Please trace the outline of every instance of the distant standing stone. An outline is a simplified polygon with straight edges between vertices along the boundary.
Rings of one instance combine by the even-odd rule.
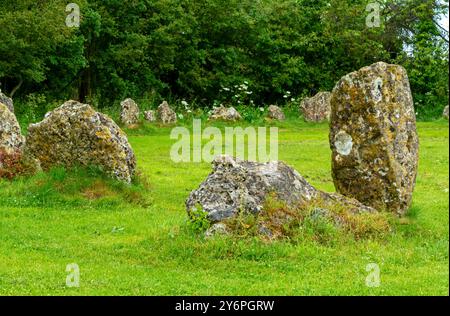
[[[444,109],[443,113],[443,117],[448,120],[449,120],[449,105],[447,105]]]
[[[12,154],[13,152],[20,151],[24,142],[24,137],[22,136],[20,127],[14,113],[10,111],[8,107],[4,104],[0,102],[0,151],[5,152],[8,154]]]
[[[237,121],[242,119],[242,117],[238,111],[233,107],[229,107],[229,108],[222,106],[215,108],[214,109],[209,118],[209,120],[213,120],[232,121]]]
[[[156,118],[155,111],[151,110],[147,111],[144,112],[144,117],[146,121],[151,122],[155,122],[156,120]]]
[[[133,100],[129,98],[121,102],[121,113],[120,118],[122,123],[126,125],[132,125],[138,123],[139,119],[139,109],[137,105],[134,100]]]
[[[332,152],[332,173],[336,190],[344,195],[355,198],[362,203],[373,207],[379,210],[388,210],[403,216],[410,206],[416,178],[418,161],[419,143],[416,127],[416,120],[407,72],[403,67],[379,62],[344,76],[334,88],[331,100],[330,145]]]
[[[71,167],[79,165],[86,166],[92,165],[99,166],[108,174],[119,180],[130,183],[136,167],[136,158],[125,134],[114,121],[107,116],[94,110],[91,106],[70,100],[51,112],[47,113],[43,121],[29,126],[24,150],[25,156],[38,159],[44,171],[56,165]]]
[[[275,120],[281,121],[285,120],[285,116],[281,108],[277,106],[273,105],[270,105],[268,111],[268,118]]]
[[[331,92],[320,92],[313,97],[304,99],[301,103],[300,108],[301,111],[305,120],[311,122],[321,122],[329,119],[331,105],[330,107]]]
[[[13,100],[2,93],[0,89],[0,103],[4,104],[13,114],[14,112]]]
[[[157,110],[157,118],[164,124],[173,124],[177,122],[177,116],[175,112],[170,108],[169,104],[165,101],[161,104],[160,104]]]

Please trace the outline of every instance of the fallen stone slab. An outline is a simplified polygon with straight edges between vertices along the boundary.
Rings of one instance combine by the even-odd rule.
[[[223,223],[227,220],[232,219],[243,213],[256,215],[261,213],[268,198],[275,198],[290,207],[295,208],[301,207],[305,208],[314,207],[316,204],[326,208],[331,214],[335,208],[340,208],[351,214],[374,213],[375,209],[366,206],[354,199],[348,198],[338,194],[322,192],[313,187],[294,169],[282,162],[275,162],[261,163],[241,160],[230,156],[217,156],[213,162],[213,170],[197,189],[192,191],[186,202],[186,208],[189,216],[200,210],[206,212],[208,220],[213,224],[207,235],[211,235],[214,231],[227,232],[227,225],[213,225],[219,223]]]

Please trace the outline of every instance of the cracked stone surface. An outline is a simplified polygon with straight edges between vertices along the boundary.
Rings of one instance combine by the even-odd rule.
[[[161,104],[160,104],[157,110],[157,118],[164,124],[173,124],[177,122],[177,116],[175,112],[170,108],[169,104],[165,101]]]
[[[129,98],[121,102],[121,112],[120,119],[122,123],[126,125],[130,125],[137,124],[139,121],[139,108],[135,101]]]
[[[262,211],[265,201],[269,194],[275,194],[277,199],[284,202],[289,206],[307,207],[318,201],[322,201],[332,209],[336,205],[344,206],[351,213],[370,212],[376,212],[371,208],[363,205],[357,201],[338,194],[325,193],[316,189],[311,185],[294,169],[282,162],[275,162],[261,163],[241,160],[230,156],[217,156],[213,162],[213,171],[199,187],[191,193],[186,202],[186,207],[188,214],[192,211],[201,209],[208,213],[208,218],[211,222],[216,223],[233,217],[242,212],[256,214]]]
[[[332,175],[337,192],[347,196],[355,198],[364,204],[371,206],[379,210],[388,210],[403,216],[410,206],[416,178],[419,153],[419,143],[416,127],[416,120],[407,72],[403,67],[379,62],[344,76],[337,84],[333,91],[331,100],[330,145],[332,152]]]

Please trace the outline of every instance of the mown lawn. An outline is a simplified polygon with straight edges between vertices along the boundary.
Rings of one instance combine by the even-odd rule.
[[[142,175],[149,183],[146,188],[128,189],[101,179],[91,187],[92,195],[83,188],[93,179],[61,170],[27,179],[0,182],[0,295],[449,295],[449,143],[448,122],[418,123],[421,144],[419,173],[412,207],[408,217],[395,224],[395,232],[387,238],[357,240],[345,239],[332,243],[323,244],[307,240],[300,242],[281,241],[269,243],[254,239],[217,238],[206,240],[195,234],[187,225],[184,202],[190,191],[196,188],[211,170],[208,163],[190,163],[174,164],[169,157],[170,147],[175,141],[169,138],[170,128],[149,127],[136,131],[129,131],[129,139],[135,151]],[[330,152],[328,142],[328,129],[326,124],[308,125],[297,120],[290,120],[280,125],[279,138],[279,158],[294,167],[319,189],[334,191],[330,171]],[[66,266],[71,263],[79,264],[81,275],[79,288],[66,288]],[[371,262],[380,266],[381,284],[378,288],[366,287],[366,267]],[[142,194],[145,202],[133,202],[134,197],[142,198]]]

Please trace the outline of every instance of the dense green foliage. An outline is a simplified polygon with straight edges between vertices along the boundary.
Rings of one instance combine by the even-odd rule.
[[[371,28],[366,25],[367,11],[367,0],[136,0],[76,0],[81,9],[81,24],[79,28],[70,28],[65,25],[65,1],[3,0],[0,4],[0,86],[3,91],[25,101],[45,97],[45,101],[73,98],[89,102],[99,107],[110,107],[126,97],[157,103],[162,99],[179,100],[185,99],[204,107],[210,107],[216,102],[235,103],[237,87],[246,81],[250,87],[248,97],[242,102],[258,105],[273,103],[283,104],[287,98],[295,100],[322,90],[331,90],[338,79],[345,74],[380,60],[400,64],[407,67],[418,113],[424,117],[437,117],[448,102],[448,36],[436,22],[443,13],[448,11],[448,1],[432,0],[378,0],[381,6],[381,26]]]

